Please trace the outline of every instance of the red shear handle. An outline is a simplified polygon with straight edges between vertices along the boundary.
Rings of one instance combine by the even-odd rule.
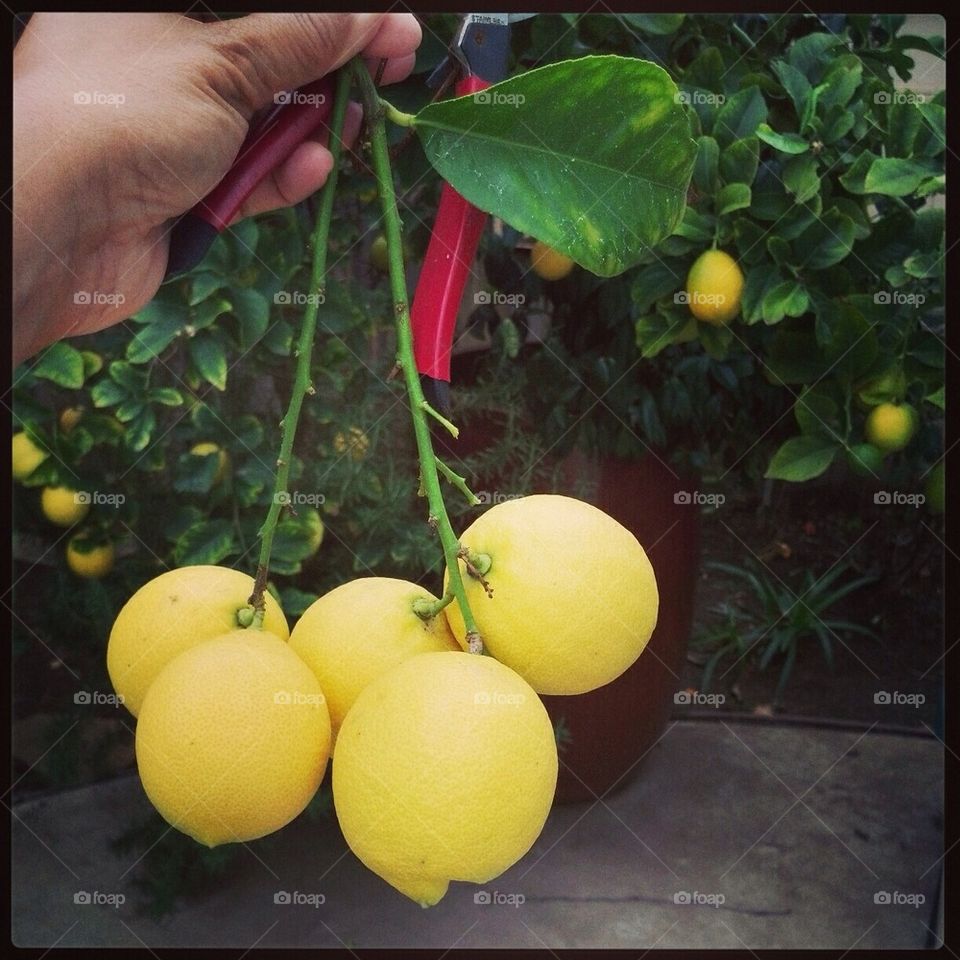
[[[290,99],[250,132],[229,172],[213,191],[197,204],[191,212],[209,223],[219,232],[228,226],[257,185],[273,170],[288,158],[296,148],[328,118],[332,109],[333,79],[330,75],[288,94]]]
[[[449,382],[452,340],[466,279],[472,267],[481,234],[488,215],[472,205],[448,184],[444,182],[436,218],[415,293],[411,315],[415,357],[418,371],[435,379]],[[484,89],[491,84],[475,76],[463,78],[456,86],[456,95],[461,96]]]

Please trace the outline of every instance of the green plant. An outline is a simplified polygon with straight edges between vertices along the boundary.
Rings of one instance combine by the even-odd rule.
[[[793,481],[814,479],[862,441],[868,408],[888,400],[909,401],[921,412],[919,432],[904,455],[915,482],[941,454],[944,368],[943,326],[944,210],[928,200],[944,190],[945,100],[894,88],[893,75],[910,80],[913,49],[943,56],[943,40],[901,35],[903,16],[565,16],[523,24],[526,43],[518,46],[520,63],[538,64],[591,49],[654,58],[668,70],[691,114],[698,150],[685,214],[674,232],[644,254],[638,266],[604,282],[581,270],[553,285],[524,279],[527,302],[545,299],[554,318],[551,336],[535,357],[525,359],[542,389],[532,403],[548,441],[634,457],[650,447],[717,476],[738,465],[754,475]],[[740,315],[724,328],[695,323],[682,295],[689,269],[704,249],[723,249],[738,261],[746,277]],[[491,271],[488,276],[511,276],[500,263]],[[525,264],[511,249],[498,257]]]
[[[851,569],[845,564],[838,564],[818,578],[808,569],[802,571],[797,589],[767,572],[756,563],[749,562],[743,567],[712,561],[707,567],[744,582],[749,591],[750,603],[742,605],[734,600],[723,602],[715,610],[721,621],[707,627],[694,641],[694,647],[710,654],[703,671],[702,688],[707,692],[721,663],[733,659],[723,676],[735,669],[740,676],[751,665],[762,672],[776,660],[781,664],[773,702],[780,702],[798,655],[812,639],[818,641],[827,665],[832,669],[834,661],[834,643],[851,633],[877,639],[875,633],[862,625],[832,615],[831,611],[841,600],[877,578],[864,576],[835,585]]]

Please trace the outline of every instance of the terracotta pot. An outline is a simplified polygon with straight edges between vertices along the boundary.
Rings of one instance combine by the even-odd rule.
[[[675,504],[674,493],[696,489],[691,479],[680,477],[651,454],[637,462],[608,459],[595,463],[576,453],[563,464],[567,477],[588,476],[597,483],[593,502],[633,532],[647,551],[656,575],[660,599],[658,624],[643,654],[623,675],[600,689],[578,696],[546,696],[542,697],[554,722],[562,721],[571,738],[560,751],[561,766],[556,798],[558,802],[588,800],[624,785],[639,771],[642,759],[661,735],[671,712],[675,693],[681,690],[680,678],[692,623],[693,604],[700,563],[700,515],[697,505]]]

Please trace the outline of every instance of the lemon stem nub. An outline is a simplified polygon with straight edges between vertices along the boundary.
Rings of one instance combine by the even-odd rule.
[[[482,655],[483,653],[483,646],[482,639],[479,633],[475,631],[471,631],[466,634],[466,638],[469,654]]]
[[[256,611],[252,605],[248,605],[238,609],[236,615],[237,622],[241,628],[246,628],[250,627],[254,620]]]
[[[429,600],[423,597],[414,600],[412,607],[414,614],[424,621],[428,621],[432,619],[436,616],[456,598],[452,591],[448,591],[443,597],[438,600]]]

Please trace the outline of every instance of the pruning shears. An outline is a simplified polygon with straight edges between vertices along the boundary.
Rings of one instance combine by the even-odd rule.
[[[487,220],[487,214],[471,204],[446,181],[443,187],[424,262],[417,282],[411,313],[415,358],[425,396],[432,405],[448,416],[450,411],[450,364],[453,336],[465,284],[472,267],[479,241]],[[436,86],[443,74],[453,67],[460,75],[455,86],[455,96],[474,94],[507,77],[511,24],[535,15],[511,13],[473,13],[465,16],[446,58],[428,79],[428,85]]]
[[[250,130],[231,168],[215,188],[177,221],[171,232],[166,279],[189,270],[201,261],[217,236],[229,225],[258,184],[289,157],[297,147],[324,124],[332,110],[334,78],[329,75],[293,91],[278,94],[274,105]]]

